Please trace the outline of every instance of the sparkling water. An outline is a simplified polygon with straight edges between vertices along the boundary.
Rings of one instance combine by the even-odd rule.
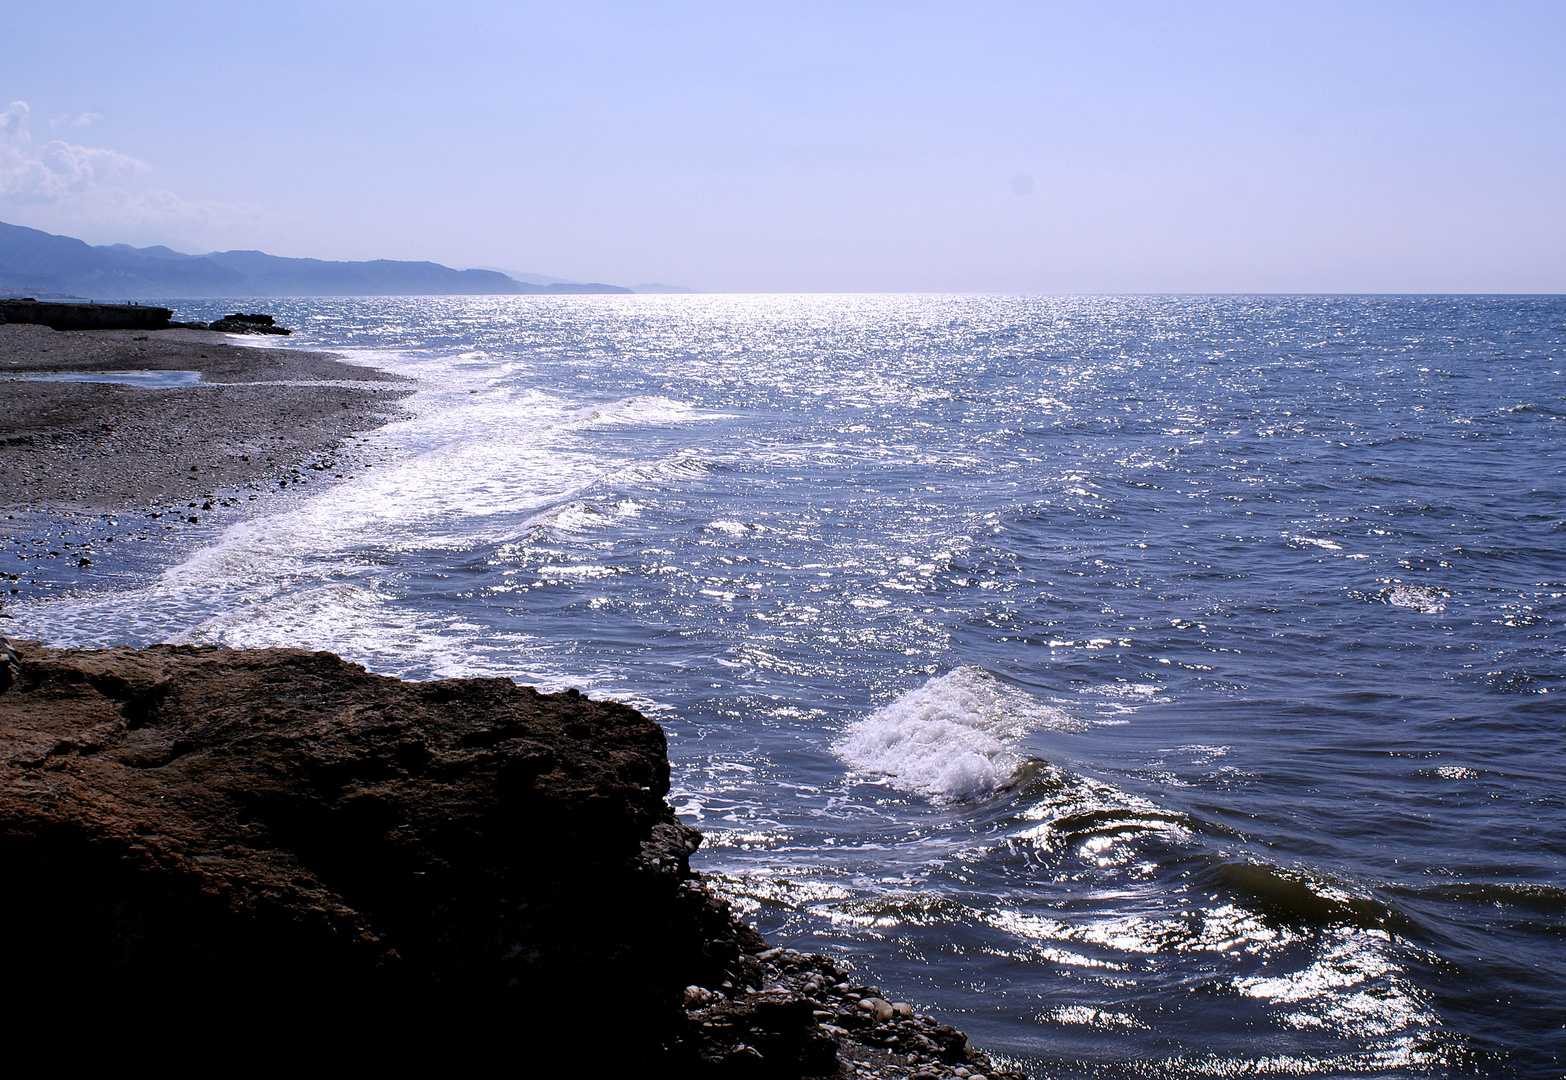
[[[142,587],[37,601],[17,611],[17,632],[73,645],[175,641],[319,647],[404,678],[491,674],[635,703],[669,731],[676,808],[708,837],[696,865],[777,943],[846,956],[871,980],[1047,1076],[1560,1074],[1566,1057],[1566,474],[1566,301],[1558,298],[1034,298],[914,296],[575,297],[244,300],[300,331],[284,345],[327,348],[419,380],[410,415],[369,438],[393,460],[307,497],[281,495]],[[176,304],[187,319],[234,306]]]

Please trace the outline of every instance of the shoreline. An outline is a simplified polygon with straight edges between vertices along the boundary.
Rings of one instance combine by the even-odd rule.
[[[259,498],[331,482],[377,463],[365,435],[395,418],[415,384],[402,376],[344,363],[328,353],[230,344],[221,334],[187,330],[62,332],[15,324],[0,327],[0,389],[15,406],[0,417],[0,539],[0,601],[33,600],[73,589],[133,584],[170,556],[209,540],[217,529],[276,504]],[[808,1074],[841,1077],[940,1077],[1020,1075],[969,1045],[962,1033],[892,1001],[833,958],[770,947],[740,919],[723,936],[747,943],[730,979],[690,985],[668,1021],[685,1053],[740,1075],[807,1076],[803,1062],[779,1070],[777,1061],[750,1061],[757,1041],[826,1039],[836,1050],[837,1070]],[[86,671],[127,658],[135,670],[190,646],[63,652],[27,642],[20,647],[27,675],[0,705],[31,711],[18,696],[46,670],[81,664]],[[197,371],[202,383],[153,389],[102,382],[25,382],[4,376],[40,372],[100,373],[127,371]],[[688,865],[683,847],[675,859],[681,878],[710,905],[722,905]],[[243,667],[279,650],[214,650],[197,649]],[[92,731],[59,737],[96,755],[102,717],[84,717]],[[434,684],[402,684],[415,693]],[[24,778],[34,765],[18,760]]]
[[[339,448],[346,437],[383,426],[414,384],[403,376],[342,361],[330,353],[236,345],[221,333],[180,329],[160,331],[56,331],[33,325],[0,324],[0,376],[9,407],[0,416],[0,509],[55,509],[72,513],[124,512],[141,505],[185,502],[190,494],[209,498],[221,489],[246,489],[309,463],[308,458]],[[124,372],[197,372],[201,382],[178,386],[144,387],[108,382],[31,381],[25,375],[57,372],[84,375]]]
[[[28,930],[12,958],[14,981],[36,992],[16,1009],[36,1030],[78,1023],[56,1009],[71,987],[91,986],[117,1003],[107,1016],[72,1035],[66,1050],[44,1039],[50,1063],[164,1067],[226,1056],[238,1044],[258,1054],[238,1074],[268,1075],[308,1053],[309,1060],[448,1068],[519,1060],[569,1071],[612,1064],[617,1074],[763,1080],[890,1078],[985,1080],[1023,1075],[968,1043],[967,1036],[858,980],[839,959],[769,946],[688,864],[702,836],[677,820],[669,796],[667,741],[661,727],[631,707],[569,691],[546,695],[502,677],[411,682],[373,674],[328,652],[187,645],[64,651],[25,641],[0,644],[0,850],[16,882],[0,896],[0,919]],[[180,1041],[145,1039],[172,1014],[183,1024]]]
[[[227,334],[185,329],[154,331],[56,331],[31,324],[0,324],[0,500],[0,607],[123,578],[202,543],[217,529],[246,518],[266,504],[263,495],[313,489],[384,461],[388,454],[372,435],[402,414],[401,402],[416,390],[412,380],[321,352],[235,343]],[[120,372],[194,374],[200,381],[171,385],[132,385],[116,382],[35,380],[26,376],[57,373],[78,377]],[[118,570],[99,566],[112,551]]]

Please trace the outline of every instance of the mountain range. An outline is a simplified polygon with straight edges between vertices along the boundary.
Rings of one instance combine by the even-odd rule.
[[[260,251],[240,250],[191,255],[160,246],[138,248],[123,244],[93,246],[76,239],[0,222],[0,295],[75,296],[97,299],[363,295],[427,295],[629,293],[643,290],[597,283],[521,281],[490,268],[458,270],[434,262],[385,260],[337,261],[273,256]],[[676,287],[649,286],[646,291],[692,291]]]

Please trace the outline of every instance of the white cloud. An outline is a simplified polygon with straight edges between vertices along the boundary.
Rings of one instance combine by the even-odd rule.
[[[150,186],[151,165],[111,149],[87,147],[55,139],[34,147],[29,129],[28,103],[14,100],[0,115],[0,205],[13,206],[40,228],[125,229],[139,234],[150,228],[169,230],[188,237],[203,233],[210,228],[253,220],[257,213],[250,208],[223,203],[188,200],[172,192]],[[82,127],[101,117],[86,112],[69,123]]]
[[[88,126],[104,118],[102,114],[94,112],[84,112],[75,117],[64,117],[54,118],[49,121],[50,127],[66,126],[83,127]]]
[[[0,116],[0,142],[7,144],[15,142],[26,142],[29,138],[26,128],[29,111],[26,102],[14,101]]]

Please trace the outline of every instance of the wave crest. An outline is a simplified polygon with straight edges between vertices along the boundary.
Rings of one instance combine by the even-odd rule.
[[[1021,775],[1026,761],[1013,748],[1026,731],[1051,723],[1070,723],[1069,717],[1008,686],[979,667],[967,666],[933,678],[851,725],[833,750],[855,770],[886,776],[895,788],[944,801],[978,798],[1013,785]]]

